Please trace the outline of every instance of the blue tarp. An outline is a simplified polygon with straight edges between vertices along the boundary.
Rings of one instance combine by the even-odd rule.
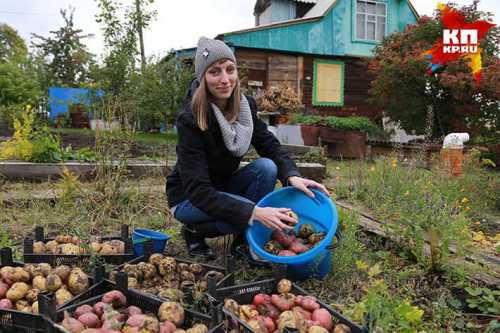
[[[49,87],[49,98],[48,102],[50,110],[50,120],[55,121],[56,117],[61,114],[68,113],[69,105],[74,104],[83,104],[87,106],[91,106],[91,95],[89,89],[81,88],[71,88]],[[104,95],[104,91],[100,90],[96,94],[97,97],[100,97]]]

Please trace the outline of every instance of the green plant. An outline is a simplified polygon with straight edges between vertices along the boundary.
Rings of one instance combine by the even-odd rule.
[[[345,130],[351,130],[365,132],[371,134],[381,134],[382,130],[372,121],[365,117],[352,116],[350,117],[344,117],[328,116],[326,117],[314,115],[310,115],[294,114],[288,122],[292,124],[297,124],[321,126],[326,126],[334,129]]]
[[[481,313],[486,314],[491,314],[496,315],[500,313],[500,291],[482,287],[474,288],[468,287],[464,289],[471,297],[467,297],[466,301],[470,309],[478,309]]]

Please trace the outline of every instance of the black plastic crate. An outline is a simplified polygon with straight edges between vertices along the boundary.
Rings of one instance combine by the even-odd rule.
[[[36,241],[42,241],[45,243],[52,240],[52,238],[45,238],[43,227],[35,227],[35,239],[27,238],[24,241],[24,246],[23,259],[25,263],[48,263],[54,266],[64,264],[70,266],[88,266],[91,262],[91,255],[89,254],[70,255],[56,254],[50,254],[46,253],[42,254],[37,254],[33,253],[33,243]],[[121,228],[120,236],[112,237],[102,237],[102,241],[117,240],[122,240],[125,244],[125,253],[112,255],[97,255],[97,258],[109,264],[119,265],[134,258],[134,252],[133,243],[129,235],[128,225],[122,225]]]
[[[45,332],[47,331],[47,322],[40,314],[34,314],[13,310],[0,309],[0,332],[24,332],[28,333]],[[1,261],[0,268],[6,266],[23,267],[25,263],[14,261],[12,255],[12,250],[9,248],[2,248],[0,251],[0,257]],[[105,275],[97,273],[104,270],[102,269],[96,269],[95,278],[89,277],[89,290],[83,293],[84,294],[93,288],[94,281],[100,281]],[[76,299],[82,295],[81,294],[60,306],[63,307],[69,305]]]
[[[40,311],[44,314],[51,327],[48,333],[67,333],[67,331],[58,324],[63,320],[65,311],[71,313],[78,307],[85,304],[93,305],[101,300],[103,294],[99,294],[67,307],[56,310],[54,306],[54,298],[43,295],[42,307]],[[116,286],[111,290],[120,290],[127,298],[127,306],[133,305],[142,309],[144,313],[148,312],[156,315],[163,301],[148,296],[131,289],[127,289],[127,275],[121,272],[118,276]],[[204,314],[188,309],[184,309],[185,314],[184,327],[190,327],[197,323],[204,323],[208,328],[215,327],[217,330],[217,323],[213,319],[218,316],[212,315]],[[215,333],[220,331],[214,330],[210,331]]]
[[[211,271],[215,271],[223,273],[225,276],[219,282],[215,283],[209,279],[208,284],[208,291],[212,290],[216,288],[226,287],[234,285],[234,274],[227,268],[220,266],[212,265],[203,263],[183,258],[173,257],[177,263],[194,264],[199,264],[204,268],[206,272]],[[146,241],[144,244],[145,253],[144,255],[131,260],[125,263],[114,268],[112,272],[117,272],[122,271],[124,266],[127,264],[137,264],[141,262],[147,262],[150,256],[154,253],[152,241]],[[235,267],[236,265],[233,257],[228,257],[228,267]],[[150,295],[162,299],[161,297],[149,293],[143,292],[140,290],[136,290],[136,291]]]
[[[210,296],[214,307],[218,308],[217,314],[219,321],[224,321],[225,331],[233,329],[239,329],[239,332],[245,332],[256,333],[252,329],[235,314],[223,307],[224,299],[229,298],[233,299],[240,304],[251,304],[255,295],[261,293],[270,294],[277,293],[277,287],[278,279],[273,278],[265,280],[227,287],[219,288]],[[321,300],[317,299],[318,304],[332,315],[334,322],[344,324],[350,327],[352,333],[368,333],[368,329],[353,322],[332,308]],[[292,288],[291,292],[296,295],[312,296],[304,290],[294,283],[292,283]],[[298,332],[289,328],[288,332]]]

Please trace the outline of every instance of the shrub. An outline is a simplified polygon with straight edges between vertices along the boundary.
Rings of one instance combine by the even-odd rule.
[[[259,109],[268,111],[273,112],[298,112],[300,108],[301,103],[296,92],[285,83],[281,82],[276,86],[272,86],[259,95],[256,100]]]

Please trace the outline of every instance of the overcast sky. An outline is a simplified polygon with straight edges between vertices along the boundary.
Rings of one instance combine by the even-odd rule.
[[[164,55],[172,48],[181,48],[194,47],[200,36],[214,37],[218,34],[252,27],[254,26],[253,7],[256,0],[156,0],[152,7],[157,10],[158,14],[156,19],[144,34],[146,51],[147,55]],[[25,40],[30,41],[31,32],[46,36],[50,30],[58,29],[64,23],[58,10],[73,6],[75,10],[74,20],[77,28],[82,28],[85,32],[96,36],[86,41],[89,49],[93,54],[102,54],[103,42],[99,24],[95,22],[95,15],[98,9],[94,0],[0,0],[0,23],[6,23],[16,29]],[[431,15],[438,2],[446,2],[446,0],[412,0],[420,16],[426,14]],[[500,13],[500,0],[482,0],[479,9],[492,12],[495,16],[494,21],[498,25]],[[454,0],[460,4],[470,4],[473,0]],[[133,3],[133,0],[122,0],[123,3]]]

